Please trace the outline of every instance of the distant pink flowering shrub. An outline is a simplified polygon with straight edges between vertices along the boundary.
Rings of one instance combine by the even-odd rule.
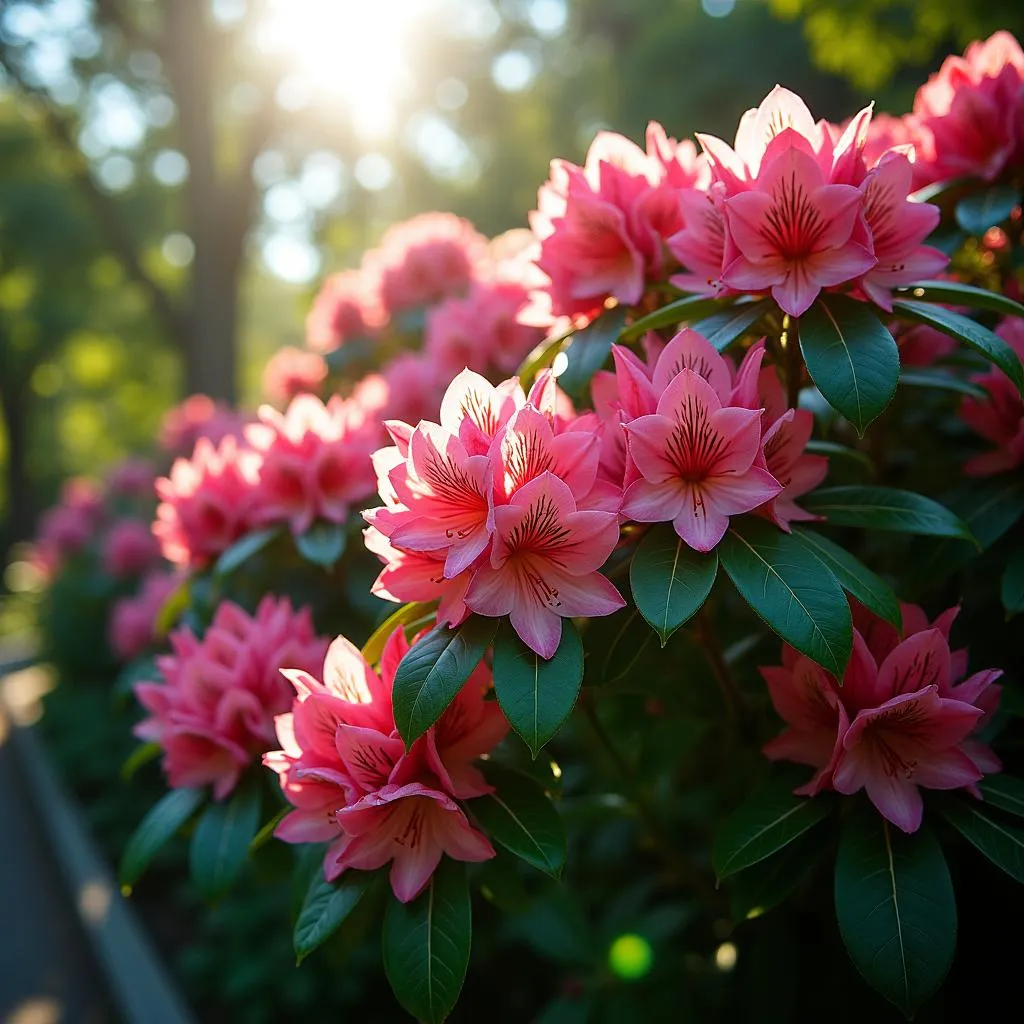
[[[143,578],[138,594],[118,600],[113,608],[108,629],[108,641],[115,655],[123,662],[131,661],[155,645],[158,639],[156,624],[157,617],[175,588],[180,585],[180,579],[166,572],[155,571]]]
[[[285,347],[277,351],[266,364],[263,376],[263,390],[268,399],[279,404],[285,404],[298,395],[306,392],[317,393],[327,377],[327,366],[322,357],[315,352],[305,351],[291,347]]]
[[[162,681],[136,683],[135,695],[150,715],[134,728],[140,738],[159,743],[164,753],[163,766],[171,787],[212,786],[214,799],[224,800],[274,737],[273,719],[290,705],[290,687],[279,671],[286,666],[314,671],[321,664],[329,642],[316,635],[308,608],[294,612],[288,600],[267,596],[252,617],[232,602],[220,603],[211,625],[200,640],[187,626],[171,633],[172,653],[156,659]]]
[[[321,675],[294,668],[284,670],[297,695],[290,712],[276,717],[276,730],[282,749],[265,754],[264,763],[278,773],[283,793],[294,809],[278,824],[275,835],[288,842],[330,842],[323,864],[326,878],[331,881],[350,869],[371,870],[391,862],[391,889],[402,903],[414,899],[424,888],[444,855],[463,861],[482,861],[495,856],[489,840],[470,822],[458,801],[492,792],[473,760],[487,753],[504,737],[508,727],[497,704],[483,700],[491,675],[482,665],[476,669],[444,715],[407,750],[393,723],[391,689],[398,663],[410,647],[400,626],[388,638],[378,675],[354,646],[341,636],[331,644]]]
[[[102,555],[106,571],[115,578],[140,575],[155,565],[160,555],[159,544],[149,523],[139,519],[125,518],[117,521],[112,525],[103,543]]]

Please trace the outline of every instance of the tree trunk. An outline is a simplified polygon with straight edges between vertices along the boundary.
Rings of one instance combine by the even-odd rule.
[[[7,510],[1,542],[6,546],[31,537],[34,523],[34,494],[28,478],[28,446],[29,434],[27,418],[29,413],[28,404],[25,400],[25,390],[9,380],[0,394],[0,405],[6,438],[5,483]]]

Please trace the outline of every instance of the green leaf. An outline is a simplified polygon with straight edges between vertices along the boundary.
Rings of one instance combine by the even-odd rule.
[[[992,806],[1020,817],[1024,818],[1024,780],[1002,773],[986,776],[977,784],[986,802]]]
[[[926,368],[905,369],[901,371],[900,381],[901,385],[924,388],[934,390],[943,390],[972,397],[983,397],[988,393],[978,385],[940,369],[930,367]]]
[[[159,757],[163,751],[162,746],[154,740],[138,745],[123,763],[120,773],[121,779],[126,782],[131,780],[139,768]]]
[[[862,528],[933,536],[954,537],[973,541],[970,531],[964,522],[941,504],[916,493],[890,488],[871,486],[844,486],[818,489],[800,498],[801,506],[808,511],[825,517],[830,525]]]
[[[426,1024],[441,1024],[457,1002],[467,971],[471,944],[471,903],[464,865],[444,857],[424,892],[407,905],[391,899],[385,914],[383,930],[383,962],[386,975],[397,1000],[412,1016]]]
[[[151,808],[128,841],[122,855],[119,872],[120,881],[123,886],[133,886],[141,876],[155,855],[189,818],[202,801],[204,793],[199,789],[173,789]]]
[[[336,882],[328,883],[324,879],[322,866],[318,861],[292,934],[298,964],[332,935],[352,912],[378,878],[376,873],[348,870]]]
[[[927,324],[946,334],[959,340],[973,348],[1003,371],[1020,392],[1024,395],[1024,368],[1012,347],[991,331],[965,316],[925,302],[905,300],[894,300],[893,307],[895,313],[911,320]]]
[[[809,797],[793,795],[794,778],[791,772],[787,772],[771,780],[745,800],[730,816],[718,831],[712,853],[713,868],[720,880],[768,858],[791,843],[829,815],[835,804],[826,796]]]
[[[807,442],[805,446],[805,453],[821,455],[831,458],[840,458],[857,464],[865,469],[873,476],[877,470],[870,456],[865,452],[836,443],[813,439]]]
[[[1011,554],[1005,566],[1001,582],[1001,599],[1004,607],[1010,616],[1024,611],[1024,544]]]
[[[557,876],[564,866],[566,854],[566,835],[561,816],[539,784],[523,774],[489,763],[483,766],[487,781],[495,787],[495,792],[469,801],[468,806],[488,836],[531,865],[553,876]]]
[[[493,639],[498,623],[498,619],[472,615],[457,630],[438,625],[414,644],[402,659],[397,669],[393,687],[393,701],[395,724],[408,747],[439,719],[479,663]]]
[[[850,421],[862,437],[867,427],[886,407],[894,395],[899,379],[899,354],[897,345],[887,327],[877,318],[870,305],[844,296],[820,296],[799,320],[799,338],[801,351],[810,376],[827,402]]]
[[[672,633],[699,611],[712,589],[718,570],[718,557],[715,552],[705,553],[696,552],[680,539],[670,524],[659,524],[648,531],[639,544],[630,565],[630,584],[637,607],[645,619],[657,632],[664,647]]]
[[[789,644],[815,661],[838,678],[842,678],[852,647],[852,621],[848,601],[839,583],[829,570],[799,540],[757,517],[733,518],[730,529],[718,548],[721,563],[741,595],[759,616]]]
[[[853,962],[868,983],[910,1017],[926,999],[937,990],[949,968],[955,951],[957,919],[953,888],[940,845],[927,825],[910,835],[898,831],[865,802],[848,821],[841,835],[834,880],[836,909],[841,934]]]
[[[692,324],[693,329],[707,339],[718,351],[722,351],[730,344],[749,330],[767,313],[776,308],[774,303],[768,300],[748,302],[740,302],[711,316]]]
[[[493,667],[495,692],[499,703],[510,724],[525,742],[535,758],[543,746],[555,735],[574,707],[579,692],[583,674],[583,645],[578,631],[570,619],[563,619],[560,645],[551,659],[545,660],[523,643],[507,621],[502,624],[495,643]]]
[[[733,920],[737,922],[756,918],[780,905],[796,888],[813,867],[819,852],[808,832],[767,858],[739,872],[732,877],[730,888],[730,908]]]
[[[966,839],[990,861],[1018,882],[1024,884],[1024,829],[1003,823],[991,816],[982,803],[962,798],[949,797],[939,802],[939,809],[945,819]]]
[[[277,536],[282,532],[282,527],[277,525],[246,534],[225,550],[219,557],[214,567],[214,574],[221,577],[229,575],[264,548]]]
[[[577,332],[568,339],[563,348],[567,361],[566,367],[558,378],[558,385],[571,395],[579,396],[585,393],[586,388],[595,372],[601,369],[610,354],[612,344],[617,340],[625,322],[626,309],[621,306],[604,312],[583,330]]]
[[[802,527],[794,527],[792,533],[800,542],[805,544],[823,563],[835,577],[844,590],[877,615],[902,630],[902,615],[898,598],[886,582],[866,567],[852,554],[822,535]]]
[[[546,338],[542,341],[531,351],[520,365],[516,372],[524,388],[529,387],[540,372],[551,366],[562,347],[563,343],[576,333],[577,327],[572,328],[552,338]]]
[[[976,309],[983,309],[1009,316],[1024,317],[1024,306],[1000,293],[950,280],[948,281],[938,280],[913,283],[896,290],[896,296],[909,299],[919,299],[926,302],[964,306]]]
[[[907,199],[913,202],[930,202],[935,199],[962,188],[973,184],[972,179],[966,176],[961,176],[932,183],[921,188],[909,194]]]
[[[999,225],[1008,219],[1017,205],[1021,203],[1021,191],[1016,185],[998,184],[966,196],[957,203],[955,209],[955,218],[958,225],[970,234],[981,236],[991,227]]]
[[[346,544],[346,536],[344,524],[317,520],[305,533],[295,537],[295,545],[298,552],[306,561],[328,569],[334,566],[344,551]]]
[[[243,781],[228,800],[208,805],[197,825],[190,847],[190,872],[193,881],[205,899],[214,900],[221,896],[234,882],[248,858],[250,844],[259,828],[261,803],[259,781],[254,778]]]
[[[436,615],[437,601],[430,602],[414,602],[403,605],[385,619],[375,630],[363,646],[361,652],[365,660],[371,665],[378,665],[389,637],[399,625],[406,628],[407,633],[433,622]]]
[[[156,616],[153,629],[154,635],[159,638],[165,637],[176,624],[189,605],[191,596],[190,579],[185,579],[174,589],[164,602]]]
[[[622,331],[621,338],[625,341],[635,340],[643,336],[646,332],[683,323],[693,323],[717,313],[733,305],[735,300],[731,298],[716,298],[700,295],[688,295],[664,306],[635,321]]]

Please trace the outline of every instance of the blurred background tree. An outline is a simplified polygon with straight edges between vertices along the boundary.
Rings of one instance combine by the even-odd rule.
[[[3,418],[0,550],[30,532],[34,515],[69,473],[96,472],[118,455],[146,448],[163,408],[191,390],[251,402],[258,396],[261,365],[279,345],[301,343],[303,317],[317,282],[328,272],[355,263],[389,223],[424,209],[452,209],[491,234],[523,225],[554,155],[580,161],[595,131],[609,127],[639,139],[651,117],[680,137],[701,129],[731,137],[740,112],[780,82],[804,94],[818,115],[838,120],[870,98],[896,113],[908,107],[915,86],[951,51],[999,26],[1024,34],[1024,5],[1014,0],[601,0],[0,0],[0,342]]]

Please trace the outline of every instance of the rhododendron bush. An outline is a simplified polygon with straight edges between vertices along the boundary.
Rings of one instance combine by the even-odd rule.
[[[466,984],[470,1019],[613,1020],[615,1004],[657,1019],[744,1019],[777,976],[798,977],[793,1019],[812,1019],[827,998],[841,1020],[885,1011],[872,988],[909,1018],[935,995],[956,962],[944,999],[962,1010],[987,937],[970,932],[977,900],[1019,902],[1024,870],[1021,651],[1012,634],[1024,609],[1024,214],[1024,53],[1004,32],[946,61],[901,119],[864,109],[834,126],[781,86],[742,116],[732,142],[702,133],[681,142],[652,122],[642,144],[602,131],[580,165],[555,158],[526,231],[488,241],[455,215],[427,214],[391,228],[359,265],[327,279],[307,316],[307,349],[278,352],[264,376],[268,404],[244,418],[195,399],[167,424],[174,461],[159,480],[153,533],[115,522],[100,545],[108,573],[143,575],[161,552],[178,575],[153,578],[112,615],[112,638],[126,658],[170,646],[131,677],[145,716],[133,725],[169,786],[124,851],[122,881],[134,886],[161,845],[185,831],[193,880],[213,900],[233,886],[296,882],[305,895],[292,928],[299,961],[330,939],[372,989],[377,954],[398,1002],[419,1021],[445,1020]],[[54,567],[92,543],[95,499],[72,493],[46,523],[38,556]],[[542,970],[503,973],[526,948]]]

